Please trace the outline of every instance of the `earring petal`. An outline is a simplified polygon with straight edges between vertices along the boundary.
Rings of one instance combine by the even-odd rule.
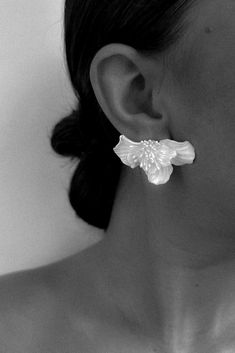
[[[121,135],[119,139],[119,142],[115,148],[113,148],[114,151],[119,157],[123,163],[132,168],[133,168],[137,167],[140,163],[140,159],[143,152],[143,149],[142,142],[134,142],[130,140],[123,135]]]
[[[161,169],[153,168],[155,169],[150,169],[147,171],[145,171],[147,175],[149,182],[154,184],[157,185],[164,184],[168,182],[173,171],[173,168],[171,164],[170,165],[163,167],[159,168]]]
[[[177,166],[180,166],[184,164],[192,164],[195,158],[195,152],[194,148],[191,144],[191,143],[187,141],[183,142],[179,142],[172,140],[166,139],[159,142],[162,143],[172,149],[176,151],[176,156],[172,158],[171,163]]]

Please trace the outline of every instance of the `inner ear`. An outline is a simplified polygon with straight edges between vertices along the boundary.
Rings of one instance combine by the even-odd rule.
[[[139,74],[134,78],[132,80],[129,87],[129,92],[130,93],[125,96],[125,106],[129,113],[133,114],[137,114],[141,112],[145,112],[151,116],[153,116],[152,103],[152,93],[150,89],[149,92],[146,91],[147,89],[146,81],[143,75]]]
[[[136,89],[137,87],[139,91],[146,89],[145,88],[145,81],[143,75],[139,74],[134,80],[133,78],[132,86],[135,85]]]

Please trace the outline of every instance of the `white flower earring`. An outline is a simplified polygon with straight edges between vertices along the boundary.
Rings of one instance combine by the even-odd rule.
[[[167,183],[173,171],[172,164],[178,166],[186,164],[192,164],[195,158],[195,151],[193,146],[188,141],[182,142],[178,142],[169,139],[165,139],[160,141],[148,140],[144,140],[140,142],[134,142],[123,135],[121,135],[118,144],[113,149],[114,151],[124,164],[132,168],[139,166],[145,171],[149,182],[158,185]]]

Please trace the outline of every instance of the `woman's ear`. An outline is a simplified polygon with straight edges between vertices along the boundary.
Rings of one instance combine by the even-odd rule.
[[[110,44],[101,48],[94,57],[90,69],[90,80],[96,97],[103,111],[112,124],[118,131],[134,141],[139,141],[145,139],[159,139],[168,138],[166,122],[164,115],[162,115],[158,100],[159,94],[164,72],[163,63],[159,60],[147,58],[139,54],[134,48],[121,44]]]

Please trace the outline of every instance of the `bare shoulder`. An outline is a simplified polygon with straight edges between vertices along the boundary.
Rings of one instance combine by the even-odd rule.
[[[129,336],[129,331],[122,327],[122,319],[116,311],[116,307],[112,305],[112,301],[106,293],[106,284],[102,283],[102,274],[105,270],[100,259],[103,255],[101,248],[98,244],[79,253],[54,263],[34,269],[22,271],[0,276],[0,353],[127,353],[142,353],[146,351],[140,344],[139,340],[134,341],[133,335]]]
[[[42,268],[26,270],[8,274],[0,277],[0,346],[3,353],[11,353],[15,352],[20,353],[37,352],[37,345],[41,344],[42,338],[46,340],[46,329],[48,333],[53,324],[55,315],[56,305],[55,297],[53,293],[52,288],[48,283],[47,273],[52,275],[50,266],[46,266]]]
[[[55,300],[60,298],[60,295],[72,294],[71,292],[76,289],[78,290],[85,286],[85,282],[89,283],[89,273],[92,277],[92,272],[96,266],[95,254],[96,252],[96,246],[90,247],[80,252],[55,262],[32,269],[23,270],[0,276],[0,310],[1,312],[14,307],[27,306],[33,301],[39,300],[45,303],[47,302],[43,299],[49,299],[50,296]]]
[[[94,286],[92,289],[92,280],[89,280],[89,268],[93,267],[91,254],[93,251],[88,250],[54,263],[37,268],[11,273],[6,275],[0,276],[0,342],[1,352],[8,353],[20,353],[63,352],[73,353],[88,352],[86,345],[87,344],[81,329],[84,322],[85,314],[90,306],[91,300],[88,293],[93,293],[95,301]]]

